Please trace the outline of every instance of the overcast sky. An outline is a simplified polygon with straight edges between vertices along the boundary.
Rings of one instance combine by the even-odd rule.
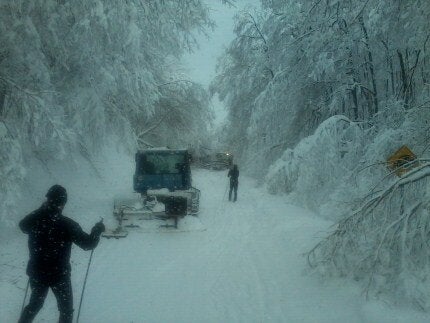
[[[193,53],[186,55],[184,59],[184,63],[191,78],[196,82],[202,84],[206,89],[215,75],[215,70],[218,56],[221,56],[224,50],[233,39],[234,35],[233,31],[234,25],[234,16],[237,12],[249,7],[259,5],[259,0],[237,0],[234,7],[222,4],[221,0],[205,0],[210,9],[212,19],[216,22],[216,26],[212,32],[210,32],[209,39],[202,35],[199,38],[199,48]],[[212,102],[215,112],[215,124],[221,124],[226,115],[225,107],[215,97]]]

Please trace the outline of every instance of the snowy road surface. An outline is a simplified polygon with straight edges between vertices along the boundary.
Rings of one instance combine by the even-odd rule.
[[[307,269],[304,254],[324,235],[330,224],[307,211],[286,203],[282,197],[269,195],[247,178],[240,178],[239,197],[236,203],[226,201],[226,173],[197,170],[194,174],[194,185],[202,190],[200,219],[206,230],[172,233],[132,232],[123,240],[103,239],[94,254],[80,318],[81,323],[180,322],[366,322],[428,322],[430,316],[407,309],[396,310],[378,301],[366,302],[358,287],[351,283],[341,280],[322,281],[317,275],[312,275]],[[4,243],[1,250],[0,283],[0,322],[16,322],[21,306],[26,280],[24,269],[27,255],[25,235],[19,235],[17,239]],[[88,230],[100,214],[111,214],[111,198],[108,194],[80,201],[79,205],[68,205],[65,214],[84,223],[83,227]],[[74,248],[72,255],[72,276],[76,311],[90,253]],[[57,314],[54,296],[50,292],[44,307],[34,322],[56,322]],[[181,226],[185,229],[196,227],[183,222]]]

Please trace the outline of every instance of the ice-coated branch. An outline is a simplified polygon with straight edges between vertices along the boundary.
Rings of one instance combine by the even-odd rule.
[[[425,187],[430,184],[430,164],[426,163],[412,170],[404,175],[368,201],[364,202],[360,208],[347,217],[338,222],[335,230],[313,248],[308,255],[309,265],[313,268],[334,274],[350,276],[363,282],[366,295],[373,291],[377,292],[386,289],[400,289],[406,286],[402,281],[403,277],[415,275],[418,269],[422,278],[428,274],[429,263],[420,261],[420,258],[430,256],[427,239],[430,235],[428,194]],[[414,300],[421,307],[426,308],[426,299],[421,297]]]
[[[152,131],[158,127],[165,119],[167,117],[167,113],[165,113],[162,117],[151,126],[144,130],[139,133],[137,137],[140,139],[146,134]]]

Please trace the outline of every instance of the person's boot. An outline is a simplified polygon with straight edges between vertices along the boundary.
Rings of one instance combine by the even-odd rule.
[[[33,312],[28,309],[28,305],[23,311],[19,320],[18,323],[29,323],[33,322],[34,319],[37,314],[37,312]]]
[[[60,312],[59,323],[72,323],[73,321],[73,310],[70,312],[66,311],[62,312]]]

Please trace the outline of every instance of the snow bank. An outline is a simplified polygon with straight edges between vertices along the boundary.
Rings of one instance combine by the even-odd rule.
[[[363,152],[365,134],[358,124],[351,121],[346,117],[338,115],[330,118],[320,125],[314,134],[304,139],[293,149],[286,150],[283,155],[269,170],[266,180],[268,190],[272,193],[290,193],[291,200],[300,205],[315,210],[319,210],[321,206],[330,202],[329,196],[339,189],[342,182],[350,182],[349,178]]]

